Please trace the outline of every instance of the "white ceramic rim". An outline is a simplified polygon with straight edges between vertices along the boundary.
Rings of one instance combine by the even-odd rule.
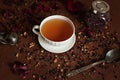
[[[75,33],[75,26],[72,21],[68,18],[64,16],[60,15],[51,15],[53,16],[49,16],[44,19],[41,23],[39,28],[40,32],[40,34],[43,38],[45,40],[49,43],[56,46],[56,45],[60,45],[59,46],[64,44],[71,39],[71,38]],[[41,29],[44,23],[45,23],[49,20],[53,19],[57,19],[55,18],[65,20],[66,21],[72,25],[73,31],[72,35],[67,39],[63,41],[60,41],[56,42],[58,41],[53,41],[45,37],[42,33]]]
[[[39,43],[43,49],[44,48],[46,51],[50,51],[49,52],[58,54],[59,52],[61,54],[70,50],[74,45],[76,41],[76,36],[75,33],[72,37],[72,38],[69,42],[64,45],[60,46],[56,46],[46,43],[44,39],[43,41],[43,38],[40,36],[38,36],[38,39]]]

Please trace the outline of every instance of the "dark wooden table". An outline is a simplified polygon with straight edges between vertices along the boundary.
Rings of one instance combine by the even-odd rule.
[[[20,76],[19,78],[19,76],[12,73],[10,69],[9,64],[10,63],[16,60],[16,56],[15,55],[17,51],[18,50],[16,46],[6,45],[4,45],[0,44],[0,80],[22,80]],[[94,70],[93,72],[91,68],[90,70],[92,71],[88,76],[87,71],[85,73],[84,71],[82,75],[80,74],[74,77],[67,79],[69,80],[120,80],[120,62],[116,62],[118,63],[110,64],[106,65],[107,68],[105,69],[100,68],[102,67],[97,66],[95,67],[97,71],[98,68],[97,74],[101,74],[100,75],[96,75],[96,73]],[[110,27],[109,27],[111,31],[119,33],[118,34],[118,38],[120,42],[120,0],[104,0],[110,4],[110,12],[112,20],[110,23]],[[83,2],[88,8],[91,4],[91,1],[93,0],[81,0],[81,2]],[[0,8],[4,7],[6,6],[0,6]],[[0,1],[0,4],[2,4],[1,2],[4,0]],[[107,76],[105,77],[100,77],[102,76]],[[81,79],[81,77],[85,77],[83,78]],[[1,24],[0,27],[2,27]],[[65,15],[67,15],[66,13]]]

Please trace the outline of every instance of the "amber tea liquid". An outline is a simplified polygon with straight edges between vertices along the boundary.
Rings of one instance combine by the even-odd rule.
[[[71,24],[64,20],[58,19],[52,19],[43,24],[42,29],[41,27],[41,31],[43,35],[43,36],[50,40],[55,41],[63,41],[69,38],[69,36],[70,38],[73,32],[73,29],[71,25]]]

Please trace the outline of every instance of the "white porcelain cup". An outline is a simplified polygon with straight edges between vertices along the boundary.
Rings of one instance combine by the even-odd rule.
[[[75,35],[75,27],[72,21],[68,18],[64,16],[60,15],[51,15],[53,16],[49,16],[44,19],[43,20],[40,25],[35,25],[32,30],[34,33],[38,35],[38,37],[40,37],[47,43],[50,45],[55,46],[63,46],[70,42],[73,38]],[[73,31],[72,32],[72,33],[69,38],[66,39],[62,41],[55,41],[51,40],[44,36],[41,30],[44,24],[53,19],[58,19],[68,22],[71,26]],[[37,28],[39,31],[36,31]],[[39,39],[41,38],[37,38]],[[56,23],[56,25],[57,25],[57,24]],[[66,28],[65,27],[65,29],[66,29]],[[67,33],[67,30],[66,31]],[[61,33],[62,33],[62,32],[61,31]],[[54,34],[53,33],[53,35],[54,35]]]

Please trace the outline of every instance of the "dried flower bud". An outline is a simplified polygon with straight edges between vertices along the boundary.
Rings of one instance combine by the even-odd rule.
[[[76,12],[79,11],[79,12],[83,10],[83,5],[80,1],[68,0],[68,2],[67,6],[68,10],[72,12]]]
[[[13,63],[12,70],[14,73],[20,75],[24,80],[28,75],[29,71],[27,66],[22,63],[18,61],[16,61]]]

